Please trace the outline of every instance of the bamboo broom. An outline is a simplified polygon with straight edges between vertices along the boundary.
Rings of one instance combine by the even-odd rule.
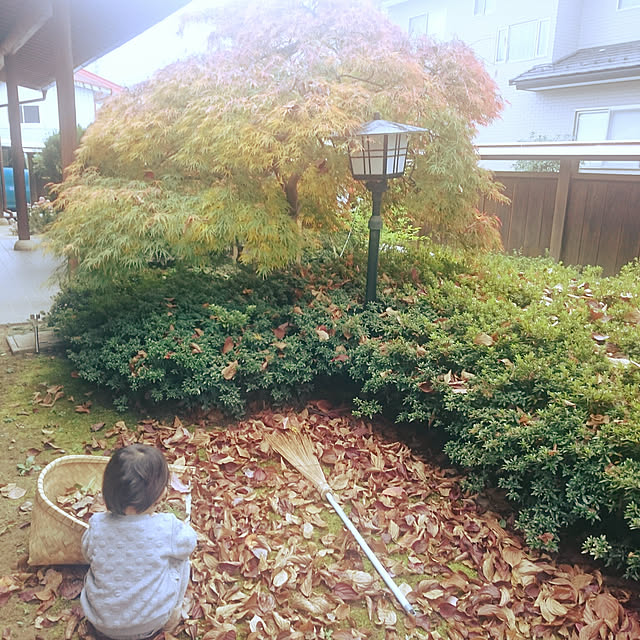
[[[392,592],[407,614],[415,616],[416,612],[363,538],[333,496],[318,460],[314,453],[313,445],[310,439],[302,434],[289,433],[291,434],[269,434],[264,437],[271,447],[275,450],[315,486],[323,498],[327,500],[339,516],[346,527],[354,537],[383,580]]]

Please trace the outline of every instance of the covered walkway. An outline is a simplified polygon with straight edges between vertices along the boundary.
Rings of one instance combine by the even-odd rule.
[[[57,265],[53,256],[44,252],[40,246],[32,251],[13,251],[17,236],[12,234],[9,226],[0,226],[0,324],[26,323],[30,315],[44,311],[49,311],[53,298],[58,290],[57,285],[50,282]],[[32,239],[39,243],[41,239],[38,235]]]

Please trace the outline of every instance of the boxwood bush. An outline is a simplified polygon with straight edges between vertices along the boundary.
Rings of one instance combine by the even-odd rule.
[[[185,406],[216,407],[235,417],[241,415],[253,398],[279,404],[292,402],[317,388],[350,390],[356,412],[365,415],[383,413],[401,423],[415,423],[443,434],[447,456],[467,474],[467,489],[474,492],[490,485],[503,489],[519,514],[517,522],[531,547],[555,551],[562,535],[581,535],[585,551],[611,565],[624,568],[627,577],[640,578],[640,363],[640,266],[632,263],[616,278],[603,278],[594,267],[579,271],[545,260],[500,255],[464,256],[423,243],[404,250],[389,249],[382,253],[378,303],[363,309],[363,256],[339,258],[316,257],[307,265],[261,279],[240,266],[197,271],[176,268],[150,271],[134,280],[100,292],[69,288],[60,298],[53,318],[80,376],[112,391],[116,404],[178,402]]]

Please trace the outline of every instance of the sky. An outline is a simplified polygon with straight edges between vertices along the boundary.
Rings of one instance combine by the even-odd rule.
[[[177,60],[205,49],[209,28],[196,24],[187,25],[183,35],[179,35],[182,16],[218,4],[217,0],[192,0],[188,5],[130,41],[87,66],[87,69],[111,81],[124,86],[131,86],[148,78],[157,70]]]

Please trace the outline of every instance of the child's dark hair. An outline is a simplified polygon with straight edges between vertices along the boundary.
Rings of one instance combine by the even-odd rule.
[[[103,478],[102,492],[107,509],[113,513],[123,515],[128,506],[133,507],[137,513],[142,513],[154,504],[161,496],[168,484],[169,476],[168,464],[162,453],[151,445],[135,444],[116,450],[107,464]]]

